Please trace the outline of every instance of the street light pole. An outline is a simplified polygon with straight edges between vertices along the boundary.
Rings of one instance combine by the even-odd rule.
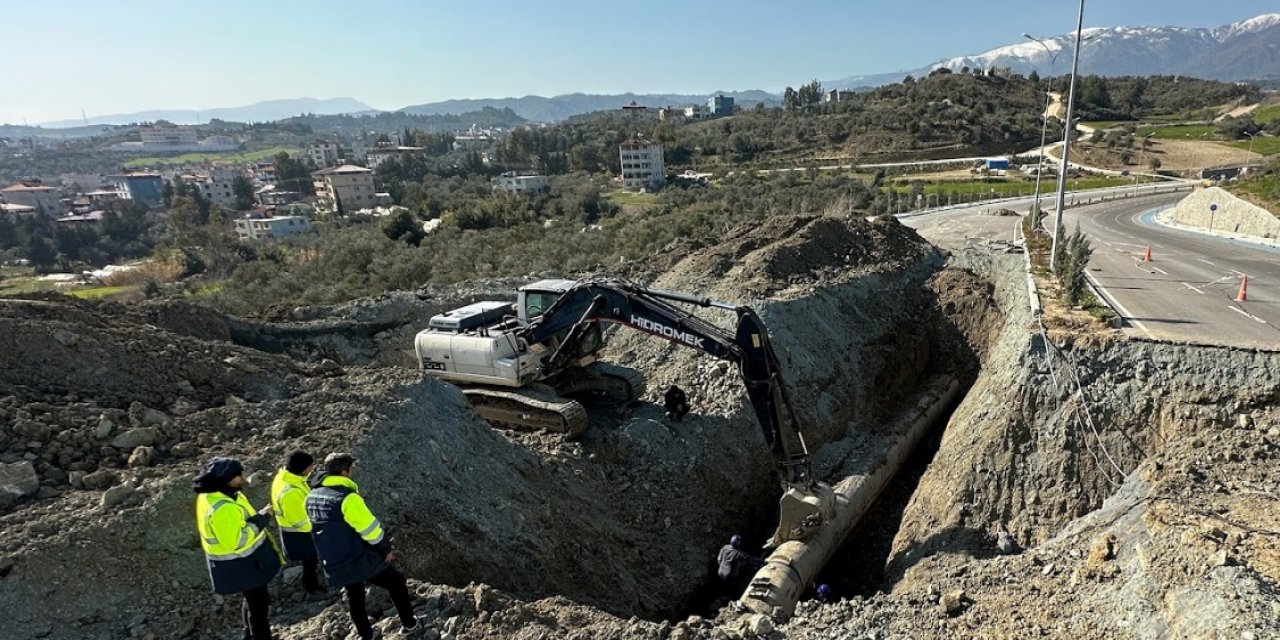
[[[1250,143],[1248,148],[1248,152],[1252,155],[1252,148],[1254,139],[1259,132],[1253,133],[1245,133],[1250,139]]]
[[[1036,38],[1027,33],[1023,33],[1024,37],[1040,44],[1050,56],[1050,71],[1046,81],[1045,105],[1042,115],[1042,134],[1038,157],[1033,209],[1034,213],[1033,224],[1037,224],[1041,209],[1041,178],[1043,170],[1047,133],[1048,111],[1051,104],[1051,97],[1054,74],[1056,70],[1056,61],[1061,51],[1054,53],[1043,40]]]
[[[1058,178],[1057,207],[1050,260],[1050,268],[1052,272],[1057,272],[1057,261],[1058,249],[1063,229],[1063,212],[1065,204],[1066,177],[1069,164],[1070,145],[1073,128],[1074,101],[1082,40],[1083,23],[1085,0],[1080,0],[1079,12],[1073,56],[1072,70],[1068,98],[1068,103],[1065,121],[1063,150]]]

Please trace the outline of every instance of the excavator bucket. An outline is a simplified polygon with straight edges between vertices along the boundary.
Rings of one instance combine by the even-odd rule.
[[[779,524],[767,546],[775,547],[785,542],[794,540],[803,541],[829,521],[834,513],[835,501],[835,493],[829,485],[818,482],[809,487],[792,485],[784,493],[780,501]]]

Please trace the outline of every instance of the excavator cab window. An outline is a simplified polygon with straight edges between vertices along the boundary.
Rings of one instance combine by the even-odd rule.
[[[557,292],[523,291],[525,312],[524,319],[529,322],[531,322],[544,313],[547,308],[548,308],[558,300],[561,294]]]

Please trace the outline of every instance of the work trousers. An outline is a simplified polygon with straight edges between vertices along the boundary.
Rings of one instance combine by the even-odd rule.
[[[272,636],[269,621],[269,611],[271,599],[266,585],[258,588],[243,592],[244,600],[243,608],[244,640],[271,640]]]
[[[386,589],[397,611],[401,623],[406,627],[414,627],[416,623],[411,599],[405,577],[389,565],[386,569],[371,578],[367,583]],[[365,583],[359,582],[343,586],[347,598],[350,616],[358,634],[365,639],[373,637],[373,629],[368,617],[365,607],[366,600]]]
[[[303,570],[302,579],[304,590],[308,593],[315,593],[321,590],[318,574],[318,560],[313,558],[301,561]]]

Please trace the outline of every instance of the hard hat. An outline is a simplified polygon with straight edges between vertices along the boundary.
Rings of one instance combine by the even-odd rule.
[[[730,540],[730,545],[735,548],[739,548],[742,544],[742,538],[739,534],[734,534]]]

